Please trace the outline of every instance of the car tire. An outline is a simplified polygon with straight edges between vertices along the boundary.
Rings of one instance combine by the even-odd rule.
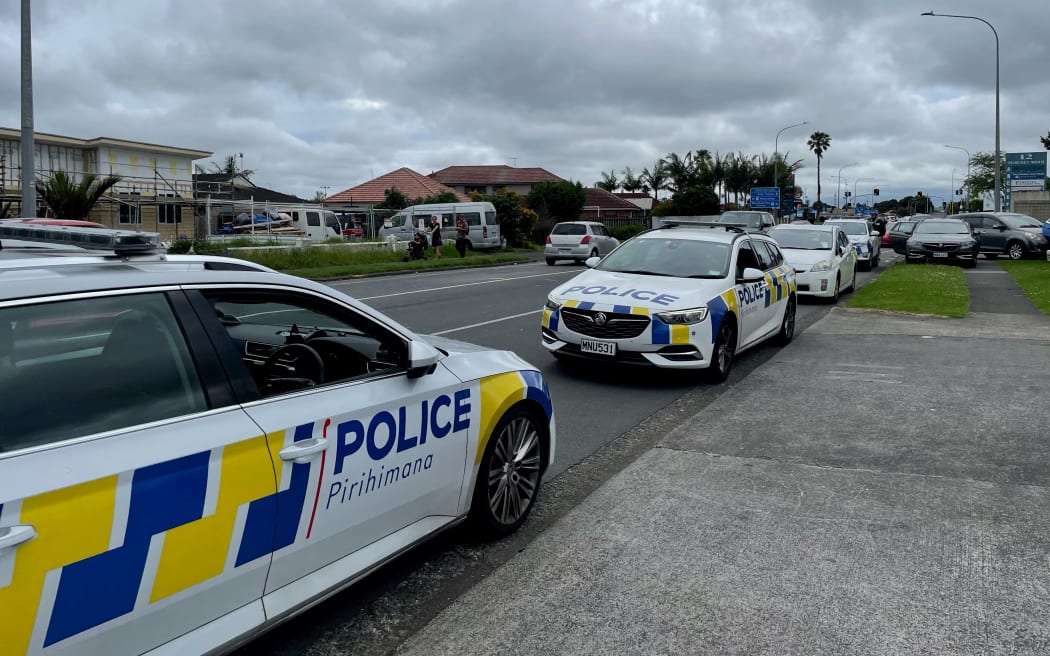
[[[1025,254],[1025,249],[1023,244],[1017,240],[1008,242],[1006,253],[1009,258],[1015,261],[1023,259]]]
[[[547,447],[546,432],[535,411],[518,405],[506,413],[497,424],[490,436],[480,463],[474,489],[469,517],[477,534],[487,538],[498,538],[512,533],[526,520],[537,500],[542,479],[543,463]]]
[[[706,377],[709,382],[716,383],[724,382],[728,377],[732,367],[737,339],[736,334],[736,325],[735,318],[728,314],[723,320],[718,332],[712,352],[712,360],[711,365],[706,371]]]
[[[876,254],[872,262],[872,267],[870,268],[876,268],[878,267],[880,263],[881,251],[880,252]]]
[[[556,264],[556,260],[553,258],[549,258],[549,257],[545,259],[547,265],[549,266],[553,266]]]
[[[976,257],[971,260],[964,260],[962,263],[964,268],[977,268],[977,262]]]
[[[792,340],[795,332],[797,316],[797,306],[796,297],[793,295],[789,297],[788,304],[783,317],[780,329],[776,337],[776,343],[781,346],[789,344]]]
[[[858,261],[858,265],[860,266],[863,271],[871,271],[872,267],[872,262],[870,259],[865,261]]]
[[[833,293],[829,300],[830,304],[837,304],[839,300],[840,296],[840,292],[841,280],[840,274],[837,273],[834,286]]]

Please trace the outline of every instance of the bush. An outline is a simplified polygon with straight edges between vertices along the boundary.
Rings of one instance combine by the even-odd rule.
[[[647,226],[636,224],[627,225],[608,228],[613,237],[620,241],[625,241],[638,234],[649,229]]]

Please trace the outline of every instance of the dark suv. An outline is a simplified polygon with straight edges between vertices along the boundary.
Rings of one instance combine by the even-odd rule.
[[[951,218],[958,218],[968,223],[979,242],[980,252],[990,259],[994,259],[1002,254],[1013,260],[1019,260],[1027,256],[1044,256],[1047,250],[1047,239],[1041,235],[1042,225],[1038,220],[1024,214],[1000,212],[981,212],[955,215]]]

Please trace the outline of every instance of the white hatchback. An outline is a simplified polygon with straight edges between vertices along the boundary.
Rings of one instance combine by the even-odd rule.
[[[778,243],[786,262],[795,269],[798,294],[802,296],[812,296],[826,298],[836,303],[841,291],[849,291],[855,288],[857,261],[856,253],[841,227],[830,223],[822,225],[777,225],[767,234]]]
[[[570,260],[581,263],[591,257],[603,257],[619,246],[619,241],[613,237],[606,226],[600,223],[583,221],[557,223],[547,238],[544,252],[546,263],[552,265],[561,260]]]

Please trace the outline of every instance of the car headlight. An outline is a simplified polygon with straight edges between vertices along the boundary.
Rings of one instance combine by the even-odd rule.
[[[666,324],[693,324],[702,322],[708,317],[708,307],[699,307],[690,309],[656,313],[656,317]]]
[[[830,271],[833,266],[833,262],[830,260],[826,260],[817,263],[812,267],[811,272],[817,272]]]
[[[545,302],[544,308],[552,311],[556,311],[560,309],[562,303],[551,296],[548,296]]]
[[[977,244],[976,243],[975,241],[968,241],[959,244],[958,248],[964,249],[968,249],[973,247]]]

